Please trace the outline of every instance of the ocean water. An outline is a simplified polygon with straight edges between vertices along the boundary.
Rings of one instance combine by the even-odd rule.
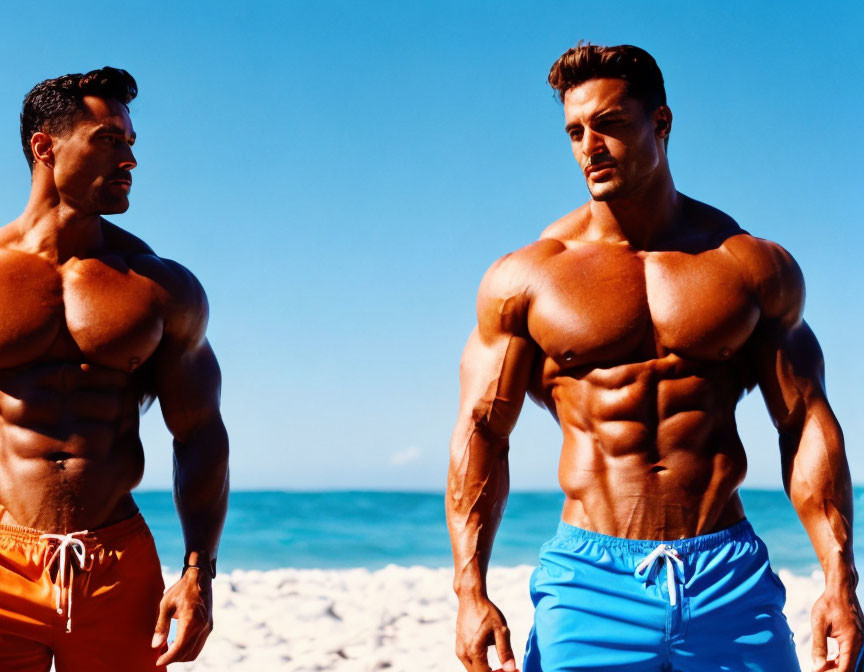
[[[240,491],[232,493],[219,555],[219,571],[238,569],[272,569],[284,567],[332,569],[362,567],[376,570],[389,564],[446,567],[452,564],[444,514],[443,494],[383,492],[283,492]],[[813,548],[783,491],[743,490],[741,494],[747,514],[757,533],[766,541],[774,568],[805,575],[819,568]],[[564,496],[558,493],[512,493],[493,549],[492,565],[536,564],[539,547],[555,533]],[[135,492],[135,497],[154,534],[163,566],[170,569],[180,569],[184,551],[182,535],[170,493],[166,492]],[[864,559],[864,487],[855,488],[856,520],[854,530],[856,559]]]

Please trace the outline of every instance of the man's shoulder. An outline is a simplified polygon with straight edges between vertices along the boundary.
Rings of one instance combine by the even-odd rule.
[[[110,222],[103,220],[103,233],[106,247],[111,253],[123,257],[133,270],[145,272],[163,285],[173,294],[179,294],[178,299],[182,299],[185,294],[194,294],[202,290],[200,284],[191,271],[176,261],[160,256],[142,239]]]
[[[798,267],[791,254],[779,244],[773,241],[753,235],[743,230],[733,235],[731,235],[723,241],[721,247],[735,257],[740,263],[757,276],[785,271]]]
[[[534,283],[543,272],[542,267],[544,263],[557,255],[567,251],[572,243],[583,236],[590,215],[587,204],[560,218],[545,228],[538,239],[499,258],[490,267],[486,273],[481,284],[481,299],[485,296],[498,299],[511,299],[517,296],[523,296],[527,298]]]
[[[481,332],[500,332],[521,333],[526,331],[528,310],[532,293],[543,262],[566,248],[558,239],[540,239],[502,256],[491,265],[484,275],[478,292],[477,305],[478,322]]]
[[[106,247],[111,253],[123,257],[132,270],[149,278],[160,286],[168,303],[169,315],[182,317],[181,322],[206,320],[207,310],[207,300],[202,285],[190,270],[176,261],[157,255],[148,244],[133,234],[103,219],[103,233]]]
[[[728,214],[712,206],[685,196],[687,217],[696,221],[699,230],[715,237],[717,247],[731,254],[743,265],[756,272],[771,272],[795,265],[794,259],[782,246],[773,241],[755,236],[744,229]]]
[[[800,268],[790,253],[779,244],[773,241],[755,236],[743,230],[726,238],[721,246],[734,260],[751,291],[758,300],[764,316],[770,319],[779,319],[782,323],[795,324],[800,320],[803,309],[805,290],[804,278]]]
[[[527,292],[541,265],[546,260],[567,248],[561,241],[551,238],[542,238],[514,251],[508,253],[497,259],[487,270],[481,283],[481,294],[485,292],[495,296],[509,296]]]

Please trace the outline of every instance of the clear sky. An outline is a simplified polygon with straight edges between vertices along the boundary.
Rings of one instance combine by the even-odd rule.
[[[864,483],[861,338],[864,276],[861,202],[864,14],[859,3],[576,2],[346,2],[170,3],[44,2],[5,7],[0,41],[0,217],[7,221],[18,215],[27,200],[29,176],[18,138],[19,103],[31,86],[44,78],[113,64],[135,75],[141,92],[131,106],[138,162],[129,212],[112,219],[193,270],[207,288],[211,304],[211,340],[224,368],[223,409],[232,440],[234,487],[442,489],[456,408],[458,357],[473,323],[477,283],[492,260],[535,239],[547,224],[583,203],[588,196],[563,130],[562,111],[544,80],[553,60],[581,38],[602,44],[632,43],[651,51],[663,71],[674,120],[670,146],[671,168],[679,190],[727,211],[752,233],[781,242],[799,260],[809,284],[806,315],[826,350],[829,395],[845,430],[854,481]],[[555,488],[560,435],[553,421],[528,402],[512,441],[513,488]],[[749,486],[780,486],[776,436],[757,391],[742,404],[738,419],[750,459]],[[149,468],[141,487],[162,488],[170,483],[170,439],[155,408],[142,421]]]

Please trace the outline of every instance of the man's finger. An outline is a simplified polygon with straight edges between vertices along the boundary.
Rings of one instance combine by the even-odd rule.
[[[170,622],[173,611],[173,606],[170,606],[163,600],[160,604],[159,614],[157,620],[151,645],[152,648],[159,648],[163,646],[167,640],[170,628]]]
[[[859,644],[855,641],[846,640],[839,645],[839,653],[837,659],[837,668],[839,672],[856,672]]]
[[[188,660],[191,661],[197,659],[207,640],[211,631],[211,627],[204,627],[200,632],[196,640],[190,647]]]
[[[510,641],[510,632],[508,626],[504,625],[494,630],[495,644],[497,653],[504,672],[516,672],[516,664]]]
[[[193,628],[189,628],[189,621],[186,619],[179,619],[178,623],[176,636],[168,651],[157,660],[157,666],[166,665],[184,660],[183,655],[190,646],[198,638],[193,635]]]
[[[824,617],[821,613],[816,613],[814,609],[811,622],[812,632],[812,645],[811,658],[815,670],[822,670],[826,669],[827,655],[827,626]]]

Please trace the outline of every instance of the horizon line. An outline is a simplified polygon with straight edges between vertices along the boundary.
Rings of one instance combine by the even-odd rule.
[[[331,488],[302,488],[256,487],[248,487],[232,488],[230,493],[266,493],[307,494],[341,493],[348,494],[354,493],[438,495],[444,496],[445,490],[423,489],[400,489],[341,487]],[[556,494],[564,497],[564,493],[556,489],[520,489],[511,490],[509,494]],[[740,488],[740,491],[778,492],[786,494],[784,489],[780,487],[754,485]],[[172,488],[151,488],[134,489],[131,494],[162,493],[172,493]],[[855,483],[851,486],[855,489],[864,488],[864,483]]]

